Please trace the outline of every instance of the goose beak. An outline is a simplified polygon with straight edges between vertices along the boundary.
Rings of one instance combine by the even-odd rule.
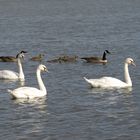
[[[108,51],[108,54],[110,54],[112,53]]]
[[[111,54],[110,51],[106,50],[105,51],[106,53]]]

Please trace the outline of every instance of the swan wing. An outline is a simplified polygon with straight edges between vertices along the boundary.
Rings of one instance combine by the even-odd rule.
[[[32,87],[21,87],[19,88],[18,88],[12,91],[8,90],[9,93],[15,98],[25,98],[30,99],[44,96],[47,94],[42,91],[36,88]]]
[[[7,70],[4,70],[0,71],[0,79],[18,79],[19,75],[19,74],[13,71]]]
[[[128,85],[126,83],[116,78],[110,77],[101,77],[103,78],[95,79],[91,79],[83,78],[93,87],[98,87],[107,88],[111,88],[115,87],[116,88],[125,87]]]
[[[104,81],[102,82],[106,85],[104,86],[113,87],[125,87],[128,85],[126,83],[116,78],[112,77],[103,77],[99,79],[101,80],[99,81]]]

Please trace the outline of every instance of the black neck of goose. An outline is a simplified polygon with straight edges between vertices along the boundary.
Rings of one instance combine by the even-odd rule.
[[[106,60],[106,52],[104,52],[103,55],[102,60]]]

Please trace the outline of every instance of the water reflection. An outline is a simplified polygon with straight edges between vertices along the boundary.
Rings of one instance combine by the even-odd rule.
[[[117,89],[118,92],[121,93],[126,93],[131,94],[133,89],[132,87],[128,87],[128,88]]]
[[[15,82],[20,86],[24,86],[25,85],[25,81],[20,81],[16,79],[10,80],[12,79],[8,80],[10,79],[1,79],[0,81],[4,83],[5,84],[9,84]]]
[[[42,135],[44,130],[46,129],[46,123],[48,120],[48,115],[49,115],[47,107],[47,98],[43,97],[45,98],[38,98],[30,100],[28,99],[18,99],[12,100],[12,101],[14,107],[13,109],[14,113],[12,117],[13,118],[15,118],[12,121],[12,125],[15,129],[13,131],[14,134],[21,134],[20,137],[22,139],[28,139],[29,137],[30,136],[35,138],[36,136],[34,135]]]
[[[108,89],[104,88],[91,88],[91,92],[94,93],[102,93],[113,92],[124,93],[131,94],[133,89],[131,88],[133,87],[129,87],[127,88],[123,88],[119,89],[115,88],[106,88]]]
[[[46,107],[47,103],[46,104],[47,97],[45,97],[43,98],[28,99],[13,99],[13,101],[16,105],[20,105],[23,106],[21,105],[25,106],[28,105],[33,106],[38,108],[42,108]]]

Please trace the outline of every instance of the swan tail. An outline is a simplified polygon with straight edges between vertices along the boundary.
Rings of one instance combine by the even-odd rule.
[[[11,94],[12,94],[12,90],[8,89],[7,91]]]
[[[96,87],[95,83],[90,79],[88,79],[85,77],[83,77],[88,84],[92,87]]]
[[[90,83],[90,80],[85,77],[83,77],[85,80],[86,81],[89,83]]]

